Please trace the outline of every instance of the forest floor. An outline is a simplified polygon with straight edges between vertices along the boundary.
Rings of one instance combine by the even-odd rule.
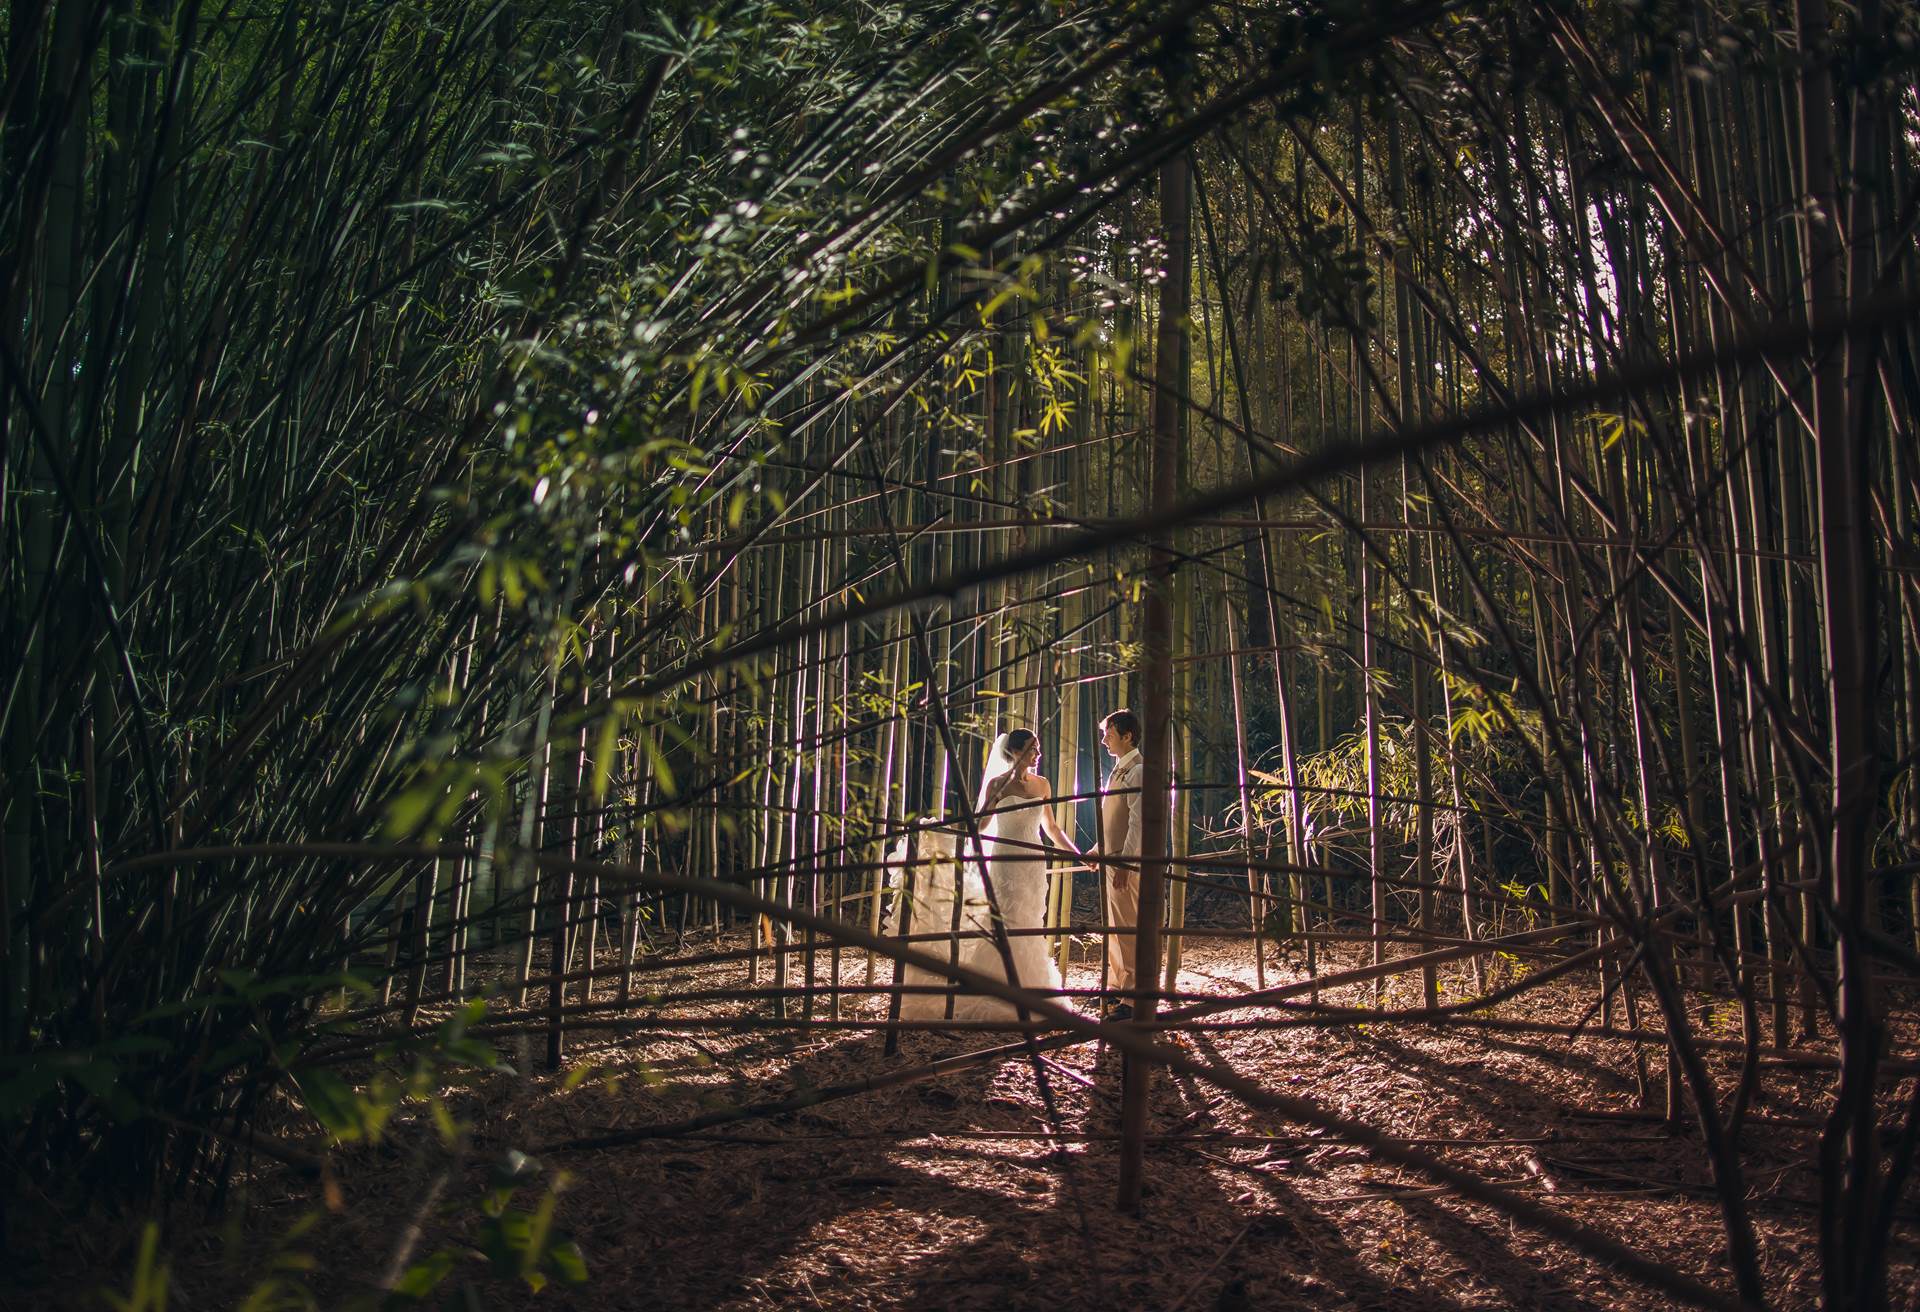
[[[1024,1056],[787,1113],[596,1150],[552,1149],[566,1139],[684,1121],[719,1108],[789,1097],[1011,1041],[1006,1033],[906,1033],[890,1058],[877,1032],[744,1029],[636,1039],[614,1030],[569,1035],[569,1073],[537,1074],[543,1035],[498,1040],[518,1074],[497,1074],[448,1097],[453,1112],[472,1126],[473,1145],[454,1172],[426,1115],[402,1111],[378,1145],[339,1149],[324,1183],[269,1165],[244,1183],[247,1205],[223,1235],[170,1241],[180,1306],[235,1306],[286,1251],[323,1307],[367,1290],[413,1221],[424,1227],[415,1255],[471,1245],[487,1180],[509,1147],[568,1175],[554,1215],[584,1253],[589,1282],[540,1292],[494,1278],[479,1285],[482,1307],[669,1308],[1287,1309],[1652,1308],[1672,1301],[1571,1249],[1343,1144],[1183,1078],[1156,1077],[1144,1204],[1137,1218],[1115,1211],[1120,1057],[1092,1042],[1051,1052],[1047,1079],[1067,1138],[1055,1145],[1030,1062]],[[1400,1135],[1729,1292],[1720,1219],[1697,1134],[1670,1130],[1639,1101],[1633,1047],[1622,1041],[1395,1025],[1223,1029],[1189,1034],[1178,1042],[1255,1080]],[[1775,1306],[1812,1307],[1817,1297],[1815,1151],[1826,1073],[1770,1066],[1744,1140],[1751,1209]],[[1182,991],[1230,995],[1255,984],[1247,944],[1194,939],[1179,982]],[[1596,982],[1575,977],[1540,987],[1494,1010],[1502,1018],[1574,1023],[1596,1002]],[[746,974],[737,959],[646,976],[649,988],[739,990]],[[1896,1231],[1895,1307],[1920,1301],[1920,1220]],[[1387,981],[1385,1006],[1419,1006],[1418,974]],[[705,1017],[765,1015],[764,1001],[703,1004]],[[1323,1002],[1370,1004],[1371,984],[1322,993]],[[1067,983],[1091,990],[1100,981],[1088,950]],[[1321,972],[1362,963],[1359,946],[1321,957]],[[842,1016],[885,1015],[883,996],[847,1003]],[[1458,997],[1471,982],[1459,966],[1442,969],[1441,987]],[[1268,985],[1304,974],[1299,962],[1268,962]],[[1649,1062],[1650,1107],[1663,1106],[1658,1056]],[[845,977],[859,979],[865,958],[849,953]],[[484,1270],[467,1261],[443,1288]],[[1714,1054],[1714,1070],[1730,1083],[1730,1058]]]

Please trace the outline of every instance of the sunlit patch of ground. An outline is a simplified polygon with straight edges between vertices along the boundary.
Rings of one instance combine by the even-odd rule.
[[[717,1026],[675,1036],[589,1029],[568,1038],[571,1078],[541,1071],[542,1034],[499,1039],[519,1074],[489,1077],[455,1104],[476,1129],[472,1158],[447,1198],[478,1197],[489,1165],[509,1146],[533,1151],[573,1177],[557,1213],[585,1252],[592,1283],[534,1297],[506,1282],[480,1285],[485,1307],[652,1308],[1172,1308],[1656,1308],[1672,1300],[1306,1126],[1288,1124],[1185,1077],[1156,1079],[1145,1204],[1138,1218],[1114,1210],[1121,1061],[1094,1042],[1052,1050],[1042,1068],[1053,1114],[1025,1057],[755,1119],[593,1151],[542,1150],[563,1140],[663,1124],[857,1081],[1011,1041],[1006,1033],[906,1033],[890,1058],[880,1033],[719,1027],[729,1019],[767,1015],[765,1004],[739,998],[685,1006]],[[1202,1030],[1178,1039],[1193,1055],[1384,1128],[1725,1289],[1720,1223],[1697,1140],[1642,1113],[1633,1049],[1614,1040],[1374,1024]],[[1768,1073],[1768,1096],[1747,1136],[1751,1191],[1767,1276],[1782,1308],[1814,1304],[1812,1131],[1794,1122],[1820,1103],[1823,1074],[1789,1068]],[[383,1147],[338,1153],[334,1211],[313,1234],[324,1298],[351,1293],[380,1268],[442,1152],[423,1117],[402,1116]],[[1247,944],[1196,937],[1180,978],[1180,991],[1224,997],[1254,988],[1256,972]],[[257,1247],[314,1206],[320,1190],[271,1168],[252,1180],[247,1232]],[[1500,1018],[1572,1022],[1596,999],[1596,981],[1573,977],[1501,1005]],[[210,1306],[245,1284],[245,1272],[215,1259],[183,1262],[177,1278]],[[674,968],[673,990],[738,990],[748,982],[742,961]],[[1896,1236],[1898,1304],[1920,1297],[1911,1223]],[[421,1252],[459,1234],[457,1211],[428,1216]],[[1383,985],[1386,1007],[1421,1005],[1418,974]],[[1373,984],[1321,991],[1323,1003],[1371,1005]],[[842,1018],[884,1015],[884,995],[842,999]],[[1322,952],[1323,972],[1365,964],[1364,946]],[[1305,977],[1300,959],[1268,959],[1268,986]],[[1442,996],[1463,997],[1475,984],[1463,969],[1441,970]],[[1097,989],[1098,963],[1076,962],[1069,987]],[[842,979],[864,980],[864,959],[848,953]],[[1273,1008],[1222,1017],[1282,1019]],[[1652,1106],[1663,1105],[1653,1061]]]

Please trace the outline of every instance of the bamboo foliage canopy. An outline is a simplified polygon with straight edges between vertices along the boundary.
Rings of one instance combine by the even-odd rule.
[[[1765,1304],[1740,1138],[1769,1053],[1818,1051],[1834,1073],[1820,1149],[1822,1297],[1834,1308],[1884,1303],[1889,1244],[1916,1148],[1901,1032],[1920,965],[1920,405],[1914,5],[1459,3],[1315,5],[445,3],[26,0],[8,9],[0,129],[0,457],[3,461],[0,1115],[19,1171],[132,1200],[171,1180],[217,1192],[273,1090],[324,1103],[331,1063],[434,1031],[457,1002],[490,995],[489,1025],[564,1036],[627,1015],[650,951],[701,928],[738,948],[757,1024],[897,1023],[903,958],[947,981],[954,925],[899,926],[890,891],[930,829],[965,837],[986,740],[1009,725],[1036,729],[1072,831],[1095,837],[1102,712],[1141,704],[1170,783],[1148,857],[1166,864],[1168,959],[1146,988],[1176,1026],[1216,1014],[1177,990],[1182,942],[1216,930],[1245,943],[1265,1001],[1292,999],[1275,950],[1364,943],[1363,983],[1418,972],[1431,1017],[1466,1024],[1500,989],[1493,953],[1530,952],[1540,978],[1591,971],[1605,1022],[1657,1037],[1668,1113],[1696,1119],[1728,1240],[1725,1280],[1675,1274],[1359,1122],[1338,1131],[1694,1302]],[[1300,1118],[1324,1114],[1128,1031],[1111,1041]],[[1097,875],[1056,870],[1045,931],[1063,963],[1085,912]],[[1092,1025],[1033,995],[1026,1058]],[[1442,1005],[1437,970],[1470,965],[1476,1001]]]

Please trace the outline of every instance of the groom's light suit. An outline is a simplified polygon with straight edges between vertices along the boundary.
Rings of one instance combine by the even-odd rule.
[[[1141,850],[1141,753],[1137,747],[1118,759],[1106,783],[1108,793],[1124,794],[1125,816],[1122,833],[1102,835],[1102,851],[1132,860],[1108,865],[1105,879],[1107,924],[1116,928],[1137,926],[1140,889],[1139,857]],[[1135,989],[1136,933],[1114,931],[1107,939],[1108,989],[1117,992]]]

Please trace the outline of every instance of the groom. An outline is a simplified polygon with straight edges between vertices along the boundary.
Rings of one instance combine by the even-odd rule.
[[[1104,871],[1106,923],[1111,928],[1107,938],[1107,995],[1101,1012],[1106,1020],[1129,1021],[1134,1013],[1128,1000],[1136,986],[1137,921],[1140,894],[1141,798],[1140,722],[1131,710],[1119,709],[1103,718],[1101,742],[1115,762],[1102,797],[1099,842],[1086,853],[1089,859],[1099,857]]]

